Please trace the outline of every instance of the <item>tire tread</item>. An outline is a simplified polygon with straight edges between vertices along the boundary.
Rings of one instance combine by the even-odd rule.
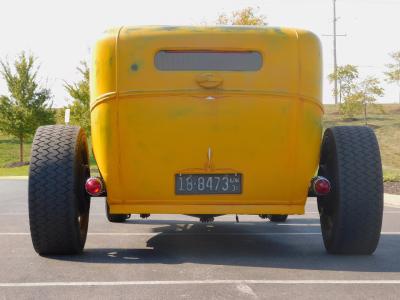
[[[51,125],[39,127],[33,140],[29,176],[28,200],[29,204],[29,219],[32,242],[35,250],[40,254],[69,254],[81,252],[85,242],[82,238],[77,220],[79,194],[76,190],[76,173],[75,158],[80,137],[84,133],[79,127]]]

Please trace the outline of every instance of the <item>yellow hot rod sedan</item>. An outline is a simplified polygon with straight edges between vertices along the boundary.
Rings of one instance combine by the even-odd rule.
[[[383,188],[380,152],[374,132],[368,127],[329,127],[322,135],[322,92],[321,49],[319,40],[312,32],[286,28],[228,26],[224,27],[154,27],[125,27],[109,30],[95,43],[91,73],[91,131],[93,151],[101,176],[90,177],[87,139],[83,130],[76,126],[43,126],[38,129],[33,142],[29,181],[29,213],[31,234],[34,248],[40,255],[78,253],[83,250],[87,233],[91,197],[106,197],[106,213],[110,222],[123,222],[134,213],[146,218],[151,214],[184,214],[194,216],[205,222],[224,214],[255,214],[274,222],[284,222],[289,214],[304,214],[307,197],[317,197],[324,246],[329,253],[354,254],[372,254],[379,242],[383,209]]]

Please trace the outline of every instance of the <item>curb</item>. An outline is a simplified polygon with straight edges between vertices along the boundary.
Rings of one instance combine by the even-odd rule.
[[[384,196],[384,205],[389,207],[400,208],[400,195],[390,194],[385,193]]]

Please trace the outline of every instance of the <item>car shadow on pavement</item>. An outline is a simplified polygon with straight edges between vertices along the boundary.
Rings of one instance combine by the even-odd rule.
[[[235,223],[231,222],[217,222],[209,224],[190,222],[178,222],[159,227],[153,229],[154,235],[147,240],[147,248],[135,249],[133,245],[132,248],[87,248],[82,255],[74,256],[51,256],[52,259],[101,264],[181,264],[186,263],[270,268],[345,271],[370,272],[400,272],[400,261],[398,257],[400,241],[400,236],[387,234],[381,236],[380,243],[374,255],[368,256],[344,255],[331,255],[326,253],[324,248],[318,220],[314,218],[298,218],[284,224],[256,222]],[[163,220],[161,222],[147,221],[148,224],[165,224],[169,221]],[[135,239],[139,237],[130,235],[122,237],[126,239]]]

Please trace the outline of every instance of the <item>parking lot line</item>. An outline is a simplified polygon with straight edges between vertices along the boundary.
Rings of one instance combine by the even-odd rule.
[[[88,233],[89,236],[154,236],[162,234],[162,235],[181,236],[237,236],[235,235],[242,236],[308,236],[321,235],[321,232],[265,232],[267,233],[259,232],[214,232],[216,233],[208,232],[191,233],[179,232],[96,232],[92,233]],[[30,235],[30,232],[0,232],[0,236],[25,236]],[[381,232],[381,235],[400,235],[400,232]]]
[[[222,236],[241,235],[248,236],[269,235],[319,235],[322,233],[303,233],[275,232],[261,233],[257,232],[253,233],[237,232],[229,232],[213,233],[209,232],[199,233],[172,232],[171,232],[99,232],[95,233],[88,233],[89,236],[155,236],[161,234],[165,235],[192,236],[200,235],[215,236]],[[0,236],[21,236],[30,235],[30,232],[1,232]]]
[[[0,213],[0,216],[27,216],[30,214],[26,213],[14,212],[10,212],[8,213]],[[106,217],[107,216],[103,213],[91,213],[90,216],[102,216]],[[400,211],[399,212],[400,214]]]
[[[400,210],[398,210],[388,211],[384,210],[384,214],[390,213],[393,214],[399,214],[400,212]],[[319,212],[317,211],[314,211],[310,212],[306,212],[305,215],[301,215],[304,216],[306,216],[308,214],[319,214]],[[386,206],[384,207],[391,207],[391,206],[384,205]],[[397,207],[392,207],[394,208],[399,208]]]
[[[337,284],[346,285],[357,284],[361,285],[376,284],[389,284],[396,285],[400,284],[400,280],[169,280],[161,281],[157,280],[155,281],[101,281],[63,282],[18,282],[0,283],[0,287],[46,287],[69,286],[130,286],[134,285],[138,286],[151,285],[191,285],[206,284],[210,285],[243,284],[277,284],[286,285],[290,284],[305,285],[313,285],[317,284],[322,285],[328,285]]]
[[[306,223],[278,223],[275,225],[280,226],[291,226],[308,227],[320,227],[320,224]]]

